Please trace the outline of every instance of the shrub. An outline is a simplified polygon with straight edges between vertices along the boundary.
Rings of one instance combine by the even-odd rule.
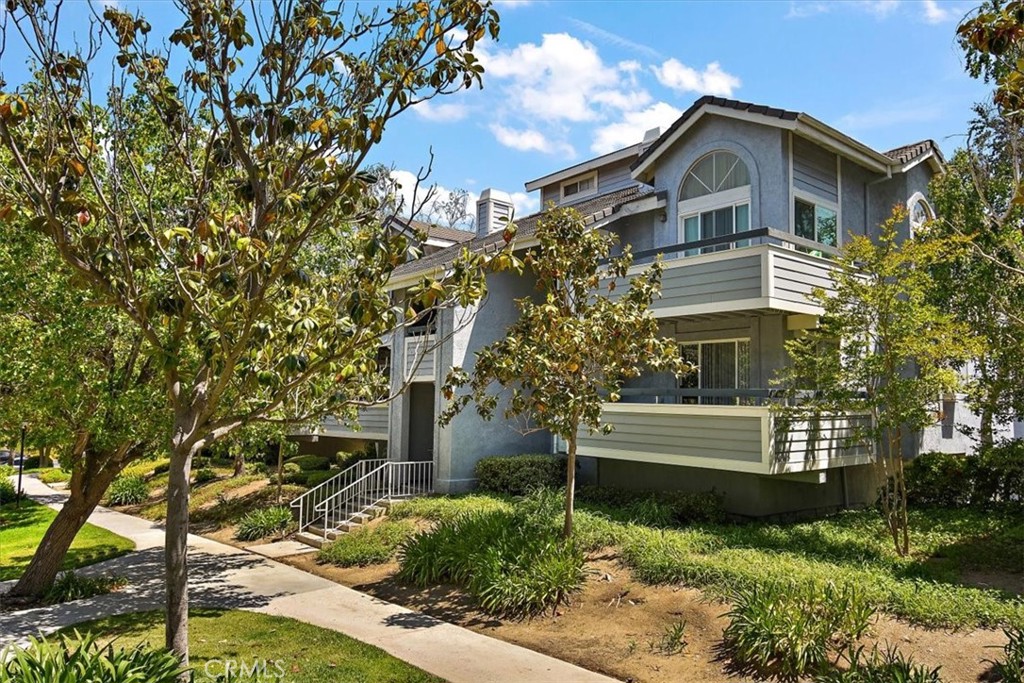
[[[910,461],[907,468],[908,501],[914,505],[953,508],[969,505],[983,507],[1002,502],[1021,502],[1024,497],[1024,440],[1006,440],[994,445],[983,448],[974,456],[931,452],[922,454]]]
[[[649,526],[666,526],[671,523],[686,524],[697,522],[720,522],[724,517],[724,495],[713,490],[693,493],[678,491],[636,491],[612,487],[582,486],[577,490],[577,498],[582,502],[610,508],[626,520]]]
[[[1017,627],[1003,629],[1004,634],[1007,638],[1007,642],[1003,647],[1003,658],[995,660],[986,660],[992,665],[993,673],[998,676],[997,680],[1007,683],[1024,683],[1024,628]]]
[[[907,657],[894,647],[890,646],[880,651],[876,643],[868,659],[863,659],[863,646],[854,650],[851,646],[851,653],[847,657],[850,664],[848,669],[844,671],[834,669],[820,673],[814,679],[814,683],[941,683],[939,668],[931,669],[915,663],[911,657]]]
[[[107,494],[107,501],[113,505],[132,505],[141,503],[147,500],[149,494],[148,485],[145,479],[139,475],[130,475],[120,474],[112,483]]]
[[[411,522],[404,520],[386,520],[373,527],[362,527],[340,536],[333,542],[321,549],[317,557],[317,562],[323,564],[331,564],[343,567],[372,565],[388,562],[394,555],[400,545],[415,532],[415,527]]]
[[[870,624],[873,609],[854,588],[848,586],[840,588],[830,582],[822,584],[811,582],[767,582],[751,588],[739,588],[730,593],[732,608],[726,615],[732,620],[723,633],[724,643],[738,665],[762,676],[775,676],[781,679],[794,681],[804,676],[826,670],[832,654],[848,645],[863,635]]]
[[[24,469],[38,469],[41,467],[42,459],[38,456],[29,456],[24,459]],[[46,463],[49,465],[49,462]]]
[[[17,492],[16,485],[7,477],[0,477],[0,505],[14,501],[17,497]]]
[[[388,516],[393,519],[418,518],[436,522],[451,521],[468,512],[510,511],[513,507],[510,502],[487,495],[470,494],[458,496],[429,496],[396,502],[389,510]]]
[[[253,541],[277,534],[283,536],[293,524],[293,518],[290,509],[281,505],[252,511],[243,516],[239,522],[235,535],[237,539],[244,541]]]
[[[123,577],[88,577],[82,576],[73,571],[65,571],[57,578],[45,596],[45,601],[49,603],[59,603],[88,598],[109,593],[126,585],[128,580]]]
[[[0,478],[4,478],[12,476],[17,473],[17,469],[10,465],[2,464],[0,467]]]
[[[584,556],[576,544],[558,539],[546,512],[546,501],[540,500],[529,510],[503,510],[467,513],[441,522],[432,530],[414,535],[401,544],[399,551],[399,578],[421,586],[450,582],[465,587],[485,611],[515,619],[533,615],[567,602],[572,594],[582,587],[584,580]]]
[[[541,488],[559,488],[565,484],[565,459],[557,456],[539,454],[535,455],[526,455],[485,457],[476,463],[475,472],[479,488],[484,491],[516,496],[525,494],[534,489]]]
[[[153,475],[158,475],[163,474],[169,472],[170,468],[170,462],[165,460],[164,462],[160,462],[155,465],[152,470]]]
[[[268,465],[261,461],[257,461],[246,466],[248,473],[256,475],[266,476],[269,471]]]
[[[1018,503],[1024,502],[1024,439],[1007,439],[987,448],[983,448],[977,456],[974,481],[974,502],[983,503],[1001,501],[1014,501]]]
[[[329,469],[331,463],[331,459],[325,456],[311,455],[299,455],[289,459],[288,464],[297,464],[300,470],[305,471],[325,470]]]
[[[361,450],[353,452],[340,451],[335,454],[335,464],[343,470],[348,468],[356,464],[361,461],[377,459],[378,457],[375,448],[371,444]]]
[[[193,476],[194,482],[196,485],[207,483],[216,479],[218,474],[211,468],[203,468],[196,471]]]
[[[39,480],[46,484],[68,482],[71,478],[71,473],[58,468],[42,471],[38,476]]]
[[[82,637],[76,632],[73,637],[62,635],[54,639],[32,638],[24,649],[14,646],[0,653],[0,683],[78,683],[84,681],[102,681],[106,683],[175,683],[184,670],[176,656],[165,650],[160,650],[141,644],[129,649],[114,647],[113,643],[101,647],[90,633]]]

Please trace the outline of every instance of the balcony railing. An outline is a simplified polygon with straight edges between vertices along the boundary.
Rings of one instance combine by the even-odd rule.
[[[648,263],[661,254],[665,259],[685,257],[719,252],[731,249],[762,245],[773,245],[792,249],[813,255],[830,257],[839,253],[835,247],[772,228],[765,227],[731,234],[637,251],[633,252],[634,263]]]

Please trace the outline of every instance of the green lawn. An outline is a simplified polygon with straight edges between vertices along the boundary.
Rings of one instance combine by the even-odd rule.
[[[241,611],[201,610],[193,609],[190,613],[190,657],[196,681],[210,681],[205,675],[207,671],[215,677],[224,673],[223,661],[232,660],[251,668],[255,662],[266,662],[266,676],[255,680],[271,680],[281,683],[324,683],[342,681],[358,681],[362,683],[434,683],[442,680],[389,655],[380,649],[360,642],[338,633],[286,618]],[[91,631],[105,641],[116,637],[118,646],[130,646],[140,642],[161,645],[164,637],[163,613],[147,612],[106,618],[75,626],[79,632]],[[277,677],[278,670],[283,670],[284,677]]]
[[[1009,625],[1024,626],[1024,603],[1019,596],[1002,590],[971,585],[972,579],[996,576],[1020,587],[1024,577],[1024,518],[1018,510],[912,510],[910,517],[912,556],[898,558],[878,513],[872,510],[849,511],[816,521],[788,524],[749,523],[739,524],[697,524],[675,528],[654,528],[635,522],[622,510],[580,504],[576,522],[576,536],[586,549],[615,546],[622,562],[631,568],[638,579],[651,584],[681,583],[726,596],[732,589],[774,580],[801,580],[830,581],[856,587],[879,609],[920,625],[960,628]],[[509,505],[506,499],[479,495],[460,497],[437,497],[396,504],[389,513],[394,517],[450,518],[463,511],[500,509]]]
[[[24,499],[19,510],[13,502],[0,507],[0,580],[17,579],[30,561],[46,530],[57,513],[48,507]],[[63,568],[72,569],[122,555],[134,549],[135,545],[130,540],[98,527],[87,524],[80,531],[66,556]]]

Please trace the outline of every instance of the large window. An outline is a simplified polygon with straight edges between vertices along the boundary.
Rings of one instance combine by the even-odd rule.
[[[680,389],[709,389],[724,390],[749,388],[750,378],[750,339],[734,339],[680,344],[680,353],[684,360],[697,366],[697,372],[684,375],[680,380]],[[742,402],[738,398],[726,396],[704,396],[697,398],[683,397],[681,403],[713,405],[736,405]]]
[[[921,234],[926,227],[929,221],[933,220],[934,216],[932,209],[924,197],[922,193],[915,193],[908,201],[908,206],[911,237]]]
[[[750,176],[746,165],[732,152],[718,151],[707,155],[694,164],[684,177],[680,190],[679,219],[680,238],[682,242],[694,242],[750,230]],[[701,254],[728,249],[735,245],[730,242],[701,249]],[[696,254],[699,250],[686,250],[686,255]]]
[[[837,236],[838,214],[836,208],[826,202],[797,196],[794,203],[794,233],[798,236],[830,246],[837,246]]]

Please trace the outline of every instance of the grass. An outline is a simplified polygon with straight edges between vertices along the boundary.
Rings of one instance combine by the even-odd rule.
[[[226,495],[232,490],[246,486],[257,481],[266,479],[266,475],[243,475],[238,477],[219,479],[200,485],[192,486],[189,502],[190,513],[195,514],[199,513],[202,508],[217,501],[222,495]],[[166,504],[162,494],[159,498],[144,505],[136,514],[152,521],[162,521],[166,515]],[[167,475],[159,475],[151,481],[151,490],[160,485],[158,480]]]
[[[211,681],[224,672],[223,662],[230,660],[252,667],[254,662],[267,662],[265,679],[283,683],[325,683],[339,681],[358,681],[362,683],[433,683],[442,680],[389,655],[379,648],[359,642],[342,634],[286,618],[241,611],[191,609],[190,614],[190,659],[197,681]],[[105,640],[117,638],[117,646],[126,647],[142,642],[158,645],[164,641],[163,613],[149,612],[110,617],[75,626],[79,632],[91,631]],[[284,676],[278,677],[278,663]],[[207,670],[213,677],[205,677]]]
[[[873,607],[913,623],[933,627],[968,628],[1024,625],[1024,604],[1019,597],[998,590],[973,587],[964,578],[969,571],[1008,573],[1019,577],[1024,570],[1024,519],[1016,510],[912,510],[910,520],[913,555],[903,559],[894,552],[879,515],[873,510],[849,511],[816,521],[788,524],[754,522],[739,524],[696,524],[658,529],[625,521],[632,517],[612,508],[581,504],[575,521],[579,546],[589,550],[612,545],[638,578],[650,584],[683,583],[723,597],[734,590],[781,580],[833,581],[839,586],[856,586]],[[399,504],[393,507],[393,515],[438,520],[453,519],[466,512],[512,508],[508,499],[480,494],[460,497],[431,497]]]
[[[0,507],[0,580],[16,579],[21,575],[38,547],[43,535],[57,513],[52,509],[29,500],[22,500],[20,510],[12,503]],[[73,569],[122,555],[134,549],[134,542],[99,527],[87,524],[80,531],[72,544],[63,564],[62,569]]]
[[[413,535],[415,528],[412,522],[403,519],[397,520],[387,519],[371,527],[363,527],[342,535],[319,551],[316,562],[323,564],[331,564],[342,567],[363,566],[386,563],[392,559],[401,544]]]

